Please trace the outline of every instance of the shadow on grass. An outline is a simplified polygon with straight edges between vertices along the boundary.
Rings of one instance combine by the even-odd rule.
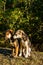
[[[0,48],[0,54],[2,54],[6,56],[7,55],[9,55],[10,57],[10,55],[12,51],[12,50]]]

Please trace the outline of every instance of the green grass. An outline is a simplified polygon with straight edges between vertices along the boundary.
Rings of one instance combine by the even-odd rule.
[[[31,57],[26,58],[22,57],[19,57],[15,58],[8,56],[10,55],[5,55],[0,53],[0,65],[3,65],[1,64],[6,65],[43,65],[43,52],[32,51],[34,52],[31,53]],[[5,49],[4,47],[3,50]],[[7,48],[6,47],[6,49],[7,49]],[[9,50],[9,49],[8,48],[8,50]]]

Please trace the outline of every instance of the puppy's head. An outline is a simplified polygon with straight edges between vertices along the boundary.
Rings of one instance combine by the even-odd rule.
[[[5,38],[6,40],[11,38],[13,33],[13,30],[9,29],[11,30],[7,30],[5,34]]]
[[[16,34],[15,37],[18,38],[22,38],[23,36],[24,31],[22,30],[17,30],[15,34]]]

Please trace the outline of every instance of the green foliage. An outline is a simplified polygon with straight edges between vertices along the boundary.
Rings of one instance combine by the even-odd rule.
[[[33,43],[43,43],[43,0],[0,0],[0,32],[2,27],[2,31],[5,30],[10,29],[8,28],[16,30],[21,29],[23,29],[28,35],[29,36],[30,36],[32,44]]]

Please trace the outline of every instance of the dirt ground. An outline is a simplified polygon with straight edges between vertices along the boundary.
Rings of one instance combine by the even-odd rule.
[[[34,51],[31,53],[31,57],[25,58],[24,57],[20,57],[14,58],[10,56],[11,52],[11,49],[4,48],[0,48],[0,65],[43,65],[43,52],[38,52]]]

